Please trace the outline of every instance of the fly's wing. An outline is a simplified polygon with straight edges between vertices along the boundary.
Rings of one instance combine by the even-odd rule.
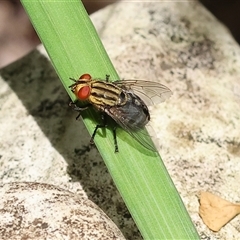
[[[150,150],[155,152],[157,151],[155,146],[153,142],[151,137],[149,135],[145,129],[140,129],[137,131],[130,131],[125,128],[124,128],[128,133],[142,145],[146,148]]]
[[[147,132],[144,128],[132,128],[131,125],[128,124],[123,121],[117,117],[107,110],[104,111],[110,116],[110,117],[114,119],[115,122],[119,125],[130,135],[135,139],[142,145],[146,148],[150,150],[155,152],[157,151],[155,146],[151,138]]]
[[[139,97],[149,106],[158,104],[164,101],[172,95],[172,94],[171,90],[167,87],[159,83],[150,81],[140,80],[117,80],[112,83],[122,88],[127,91],[131,91]]]

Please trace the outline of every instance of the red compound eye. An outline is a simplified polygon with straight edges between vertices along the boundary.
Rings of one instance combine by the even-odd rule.
[[[82,87],[81,87],[77,94],[78,98],[81,100],[85,100],[89,97],[90,93],[90,89],[91,90],[89,86],[84,86]]]
[[[79,77],[79,81],[80,79],[91,80],[92,79],[91,75],[87,73],[82,75]]]

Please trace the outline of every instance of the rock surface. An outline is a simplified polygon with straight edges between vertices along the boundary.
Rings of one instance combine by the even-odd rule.
[[[31,183],[14,183],[4,184],[0,186],[0,231],[1,239],[40,239],[90,239],[125,239],[114,223],[109,219],[103,211],[90,201],[70,192],[48,184]]]

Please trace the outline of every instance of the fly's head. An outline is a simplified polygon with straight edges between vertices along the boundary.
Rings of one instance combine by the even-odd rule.
[[[75,82],[75,83],[70,86],[71,90],[75,95],[78,99],[83,101],[88,100],[89,97],[91,93],[91,83],[92,79],[90,75],[88,74],[84,74],[77,80],[71,78],[69,78]]]

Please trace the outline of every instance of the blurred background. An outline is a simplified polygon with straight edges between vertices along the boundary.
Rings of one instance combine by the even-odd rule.
[[[0,68],[5,66],[27,54],[30,51],[36,47],[40,42],[34,30],[29,21],[27,16],[24,11],[19,0],[1,0],[0,3]],[[202,4],[210,11],[222,22],[229,28],[233,35],[236,40],[240,43],[240,13],[240,0],[217,0],[219,1],[211,0],[201,0]],[[90,14],[118,0],[84,0],[83,2],[85,6],[88,13]]]

